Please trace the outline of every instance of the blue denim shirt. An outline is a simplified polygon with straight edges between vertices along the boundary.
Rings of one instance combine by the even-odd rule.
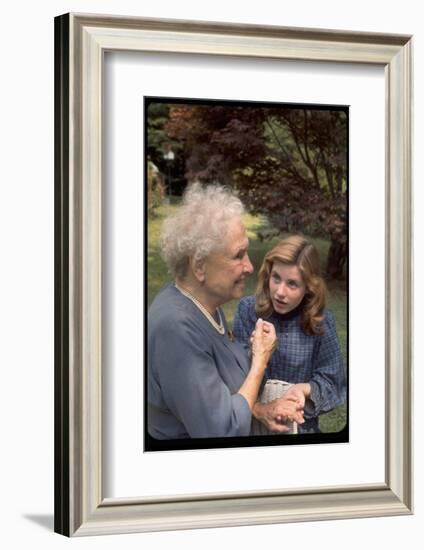
[[[328,412],[346,400],[346,384],[345,373],[334,318],[330,311],[325,310],[322,325],[323,333],[319,335],[306,335],[301,327],[301,306],[294,311],[284,315],[274,312],[266,320],[274,324],[278,340],[278,345],[271,358],[265,374],[266,379],[274,379],[283,380],[293,384],[306,382],[311,384],[311,395],[305,405],[305,423],[299,426],[299,433],[310,433],[319,432],[318,415],[323,412]],[[247,347],[250,345],[250,337],[257,320],[257,315],[255,309],[255,297],[251,296],[242,299],[239,303],[234,320],[233,332],[236,338]]]

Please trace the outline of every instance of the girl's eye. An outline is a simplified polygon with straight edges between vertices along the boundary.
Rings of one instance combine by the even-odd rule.
[[[288,284],[289,287],[294,288],[298,288],[298,285],[296,281],[289,281]]]
[[[273,273],[272,278],[275,283],[279,283],[280,281],[280,277],[277,275],[274,274]]]

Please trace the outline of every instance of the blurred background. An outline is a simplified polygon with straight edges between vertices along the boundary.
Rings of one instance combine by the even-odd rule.
[[[314,243],[320,254],[322,269],[329,291],[328,307],[334,314],[345,364],[347,369],[348,243],[348,110],[343,107],[285,105],[225,102],[180,102],[150,98],[145,100],[146,140],[148,275],[148,306],[163,286],[171,280],[160,254],[160,233],[163,219],[177,209],[185,188],[191,181],[216,182],[236,188],[246,208],[245,222],[250,240],[249,255],[255,270],[247,280],[245,295],[253,294],[256,286],[256,275],[266,252],[289,233],[302,233]],[[346,425],[346,404],[320,417],[320,429],[325,432],[337,432]],[[235,301],[224,306],[226,318],[231,326],[237,305]]]

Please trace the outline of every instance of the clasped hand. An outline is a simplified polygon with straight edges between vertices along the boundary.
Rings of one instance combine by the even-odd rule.
[[[284,433],[289,431],[289,427],[285,424],[291,420],[301,425],[304,421],[303,412],[303,406],[296,400],[291,397],[284,396],[267,404],[256,403],[254,412],[257,419],[261,421],[269,430],[278,433]]]
[[[282,397],[267,404],[256,403],[254,409],[254,414],[268,429],[277,433],[282,433],[290,431],[286,423],[292,421],[302,424],[304,421],[303,412],[305,401],[304,393],[298,387],[294,386],[293,389]],[[252,349],[252,354],[259,357],[261,356],[268,361],[277,344],[277,339],[274,324],[258,319],[255,329],[252,333],[250,340]]]

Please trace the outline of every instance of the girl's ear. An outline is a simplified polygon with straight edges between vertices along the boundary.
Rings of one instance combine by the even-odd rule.
[[[199,282],[202,283],[204,282],[205,278],[206,269],[205,264],[205,260],[201,260],[191,257],[190,260],[190,267],[194,275]]]

